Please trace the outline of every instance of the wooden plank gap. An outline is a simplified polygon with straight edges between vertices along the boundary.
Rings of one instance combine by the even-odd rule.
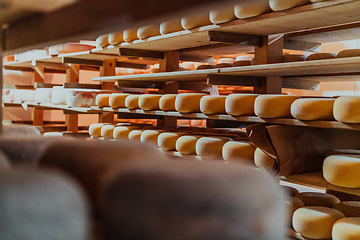
[[[133,81],[119,80],[118,83],[118,87],[125,88],[150,88],[159,89],[163,89],[163,82],[158,82],[140,81]]]
[[[62,63],[78,64],[82,65],[97,66],[101,66],[103,65],[103,61],[99,60],[86,59],[82,59],[69,57],[63,57],[62,59]]]
[[[137,69],[147,69],[147,64],[132,63],[126,62],[116,62],[116,67],[130,68]]]
[[[253,46],[261,47],[263,43],[262,38],[264,37],[253,35],[236,33],[232,32],[213,31],[209,31],[208,34],[208,38],[209,42],[216,42],[229,43],[246,45]]]

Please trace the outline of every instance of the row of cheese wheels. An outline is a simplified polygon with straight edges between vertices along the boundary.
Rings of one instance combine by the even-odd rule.
[[[253,0],[251,1],[239,1],[235,6],[231,6],[223,9],[206,12],[202,14],[185,17],[164,22],[158,25],[150,25],[141,27],[138,29],[131,29],[98,37],[96,41],[98,47],[104,47],[111,44],[114,45],[124,42],[130,42],[139,39],[144,39],[162,34],[166,34],[179,31],[186,30],[213,24],[228,22],[235,19],[242,19],[256,16],[273,11],[281,11],[303,5],[309,4],[312,2],[318,2],[323,0],[294,0],[290,1],[286,0]]]

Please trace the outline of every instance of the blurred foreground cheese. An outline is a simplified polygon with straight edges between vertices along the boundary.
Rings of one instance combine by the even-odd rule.
[[[196,146],[196,152],[198,156],[205,160],[223,160],[222,153],[222,149],[225,143],[229,141],[231,141],[231,139],[227,137],[202,137],[197,141]]]
[[[360,239],[360,218],[358,217],[352,217],[350,218],[343,218],[337,221],[334,225],[332,231],[332,239],[335,240],[356,240]]]
[[[291,108],[291,113],[294,118],[301,120],[332,120],[334,119],[333,114],[333,107],[335,99],[329,99],[323,98],[325,99],[317,98],[305,98],[301,99],[298,99],[292,103]]]
[[[274,11],[281,11],[289,9],[303,5],[310,4],[310,0],[290,0],[292,1],[286,0],[269,0],[269,4],[271,9]]]
[[[200,111],[205,114],[222,114],[226,113],[225,108],[225,104],[226,96],[206,95],[208,96],[203,96],[200,101]]]
[[[292,117],[291,112],[291,106],[294,101],[300,97],[295,96],[281,95],[272,95],[268,94],[270,95],[262,95],[258,96],[255,100],[254,109],[255,113],[258,117],[265,118],[290,118]]]
[[[269,0],[252,0],[250,1],[243,1],[236,5],[234,11],[237,18],[241,19],[245,18],[254,17],[271,11],[269,4]]]
[[[334,103],[333,111],[334,117],[337,121],[348,123],[360,123],[360,107],[359,109],[360,101],[360,96],[341,96],[336,99]]]
[[[181,113],[187,113],[196,112],[200,112],[200,101],[203,96],[205,96],[205,94],[197,93],[181,93],[176,97],[175,106],[176,110]]]

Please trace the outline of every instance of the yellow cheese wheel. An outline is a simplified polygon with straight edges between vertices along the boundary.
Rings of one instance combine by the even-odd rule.
[[[162,95],[159,101],[159,108],[163,111],[176,111],[175,104],[176,98],[178,94],[165,94],[163,95]]]
[[[125,100],[125,104],[126,108],[131,109],[137,109],[141,108],[139,106],[139,101],[140,95],[130,95],[128,96],[127,96]]]
[[[159,108],[159,101],[162,96],[163,95],[153,94],[144,94],[140,96],[138,101],[139,105],[139,107],[143,110],[158,110]]]
[[[129,140],[134,141],[141,141],[141,135],[143,131],[144,130],[132,130],[129,134],[128,136]]]
[[[281,95],[272,95],[268,94],[270,95],[262,95],[258,96],[255,100],[254,107],[255,114],[259,117],[264,118],[290,118],[292,117],[291,112],[291,105],[295,100],[299,98],[300,97],[295,96]]]
[[[330,53],[314,53],[310,55],[305,59],[308,61],[314,60],[318,60],[331,59],[336,57],[336,54]]]
[[[217,10],[214,10],[210,11],[210,16],[209,14],[210,20],[213,24],[217,24],[231,21],[232,20],[236,19],[236,17],[234,13],[234,6],[231,6]]]
[[[356,157],[336,155],[331,155],[326,158],[323,163],[323,174],[325,179],[330,183],[337,186],[349,188],[360,188],[360,156]]]
[[[330,194],[325,193],[313,192],[303,192],[298,194],[295,197],[301,200],[305,205],[306,206],[319,206],[332,208],[333,207],[341,201],[335,196]]]
[[[289,186],[282,186],[282,187],[287,195],[291,197],[295,197],[299,192],[296,188]]]
[[[176,149],[180,154],[189,155],[195,155],[196,153],[196,143],[200,137],[201,136],[186,135],[178,138],[178,139],[176,142]]]
[[[222,149],[225,143],[229,141],[231,141],[231,139],[227,137],[203,137],[199,138],[196,144],[196,152],[198,156],[205,160],[223,160],[222,153]]]
[[[289,198],[286,198],[285,202],[288,208],[289,220],[288,220],[291,225],[292,225],[292,220],[294,212],[298,209],[302,207],[305,207],[304,203],[300,200],[296,198],[292,197],[287,197]]]
[[[358,217],[351,217],[349,218],[343,218],[335,222],[333,226],[332,233],[332,239],[335,240],[359,240],[360,238],[360,218]]]
[[[109,105],[109,98],[110,94],[98,94],[96,97],[95,101],[97,106],[102,107],[108,107]]]
[[[339,203],[334,206],[334,209],[336,209],[340,211],[347,217],[360,217],[360,202],[358,201],[344,201]]]
[[[127,29],[129,30],[125,30],[123,33],[123,37],[124,41],[129,42],[133,41],[138,39],[137,33],[137,29]]]
[[[129,139],[129,133],[134,130],[140,129],[140,127],[138,126],[133,126],[129,125],[131,126],[116,126],[114,130],[113,131],[113,138],[116,139]]]
[[[283,58],[283,62],[291,62],[304,61],[306,60],[306,56],[305,55],[295,54],[286,54],[288,55],[284,55]]]
[[[255,115],[254,108],[255,99],[257,98],[258,94],[231,94],[227,96],[225,103],[225,107],[226,111],[228,114],[237,116],[238,115],[253,116]]]
[[[181,18],[181,24],[184,29],[188,30],[193,28],[200,27],[212,24],[210,20],[209,15],[207,12],[206,14],[196,15],[194,17],[194,15],[187,17]]]
[[[123,31],[119,32],[111,33],[108,35],[108,40],[110,44],[115,45],[119,44],[120,43],[124,42],[124,35]]]
[[[107,123],[94,123],[96,124],[91,124],[89,127],[89,134],[90,136],[95,138],[97,137],[101,137],[101,129],[103,126],[109,124]]]
[[[230,141],[226,143],[225,143],[222,151],[223,159],[228,162],[234,162],[245,163],[254,164],[254,153],[256,149],[256,147],[249,142]]]
[[[226,113],[225,108],[225,104],[226,96],[208,95],[207,96],[203,96],[200,101],[200,111],[205,114],[222,114]]]
[[[153,145],[158,146],[158,137],[162,132],[166,132],[166,130],[165,130],[147,129],[142,132],[140,140],[143,143],[148,143]]]
[[[349,49],[341,51],[337,54],[337,58],[341,58],[352,57],[360,56],[360,49]]]
[[[281,11],[304,5],[309,4],[310,4],[310,0],[294,0],[288,1],[290,0],[269,0],[269,4],[271,9],[274,11]]]
[[[107,33],[106,35],[102,35],[97,38],[96,41],[96,47],[104,47],[110,45],[108,38],[108,37]]]
[[[235,6],[234,11],[237,18],[241,19],[246,18],[253,17],[266,13],[271,12],[271,10],[269,4],[269,0],[253,0],[249,1],[244,1],[236,5]]]
[[[294,118],[301,120],[332,120],[334,119],[333,114],[333,107],[335,99],[309,98],[304,98],[302,99],[298,99],[292,103],[291,108],[291,113]]]
[[[197,68],[197,70],[200,70],[211,69],[215,68],[215,65],[209,65],[205,64],[203,65],[199,65]]]
[[[360,110],[359,106],[360,102],[360,96],[341,96],[336,99],[334,103],[333,111],[334,117],[337,121],[348,123],[360,123]]]
[[[205,96],[205,94],[197,93],[180,93],[176,98],[175,105],[176,111],[180,112],[181,113],[200,112],[200,101],[203,96]]]
[[[158,137],[158,147],[165,151],[175,151],[176,149],[176,143],[177,141],[181,136],[187,134],[183,132],[162,132]]]
[[[184,30],[184,29],[181,24],[181,20],[179,19],[175,19],[173,20],[167,21],[160,24],[160,33],[162,34],[166,34],[180,31]]]
[[[131,94],[123,93],[112,93],[114,94],[110,94],[109,99],[109,104],[111,108],[124,108],[126,107],[125,102],[126,97],[130,95]]]
[[[275,159],[271,157],[265,153],[259,148],[257,148],[254,153],[254,161],[255,165],[259,168],[265,169],[267,171],[272,171],[275,164]]]
[[[108,139],[112,139],[113,138],[113,134],[114,128],[117,126],[112,125],[108,124],[110,125],[104,125],[101,129],[101,136],[104,138]]]
[[[341,212],[335,209],[325,207],[313,206],[303,207],[298,209],[294,212],[292,221],[294,229],[303,236],[313,239],[332,239],[332,228],[335,222],[340,219],[345,217]]]
[[[137,32],[138,38],[143,40],[144,39],[151,37],[160,35],[160,32],[159,25],[149,25],[141,27],[137,30]]]

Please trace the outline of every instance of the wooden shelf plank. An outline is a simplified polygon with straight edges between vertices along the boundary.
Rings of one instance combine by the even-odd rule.
[[[25,102],[26,105],[37,108],[51,110],[60,110],[69,111],[75,113],[85,113],[87,114],[92,113],[97,114],[102,112],[100,111],[93,110],[89,108],[79,107],[69,107],[65,105],[56,105],[49,103],[39,103],[41,104],[35,103]]]

